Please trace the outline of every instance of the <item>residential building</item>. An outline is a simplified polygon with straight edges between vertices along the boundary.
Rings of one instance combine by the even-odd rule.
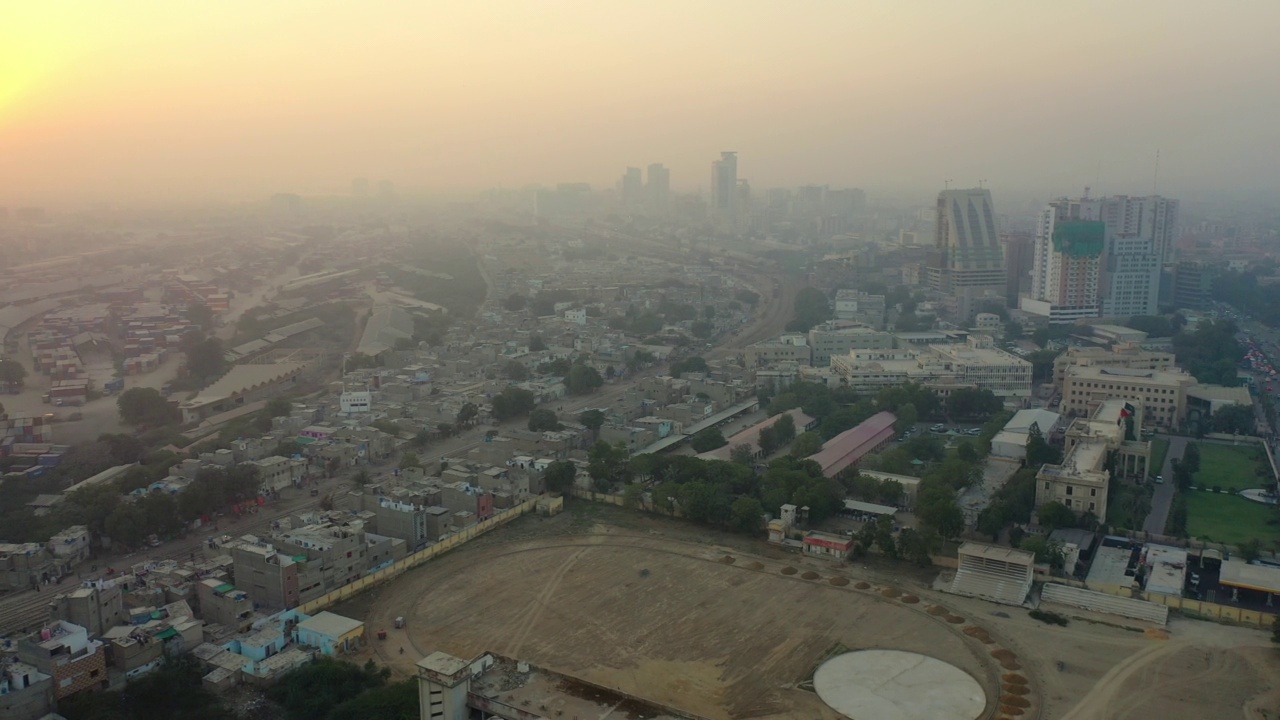
[[[0,590],[19,590],[32,589],[57,579],[59,575],[56,561],[46,546],[36,543],[0,543]]]
[[[814,327],[807,333],[808,344],[811,349],[811,364],[815,367],[825,367],[830,364],[831,356],[844,355],[854,349],[892,349],[895,345],[894,335],[857,323],[841,321],[831,321]]]
[[[1065,415],[1079,417],[1092,415],[1101,404],[1114,399],[1126,400],[1144,407],[1143,420],[1152,426],[1167,429],[1175,429],[1186,419],[1187,392],[1196,382],[1194,377],[1183,372],[1083,366],[1067,368],[1063,385],[1061,411]]]
[[[847,289],[839,289],[836,294],[834,306],[834,315],[837,320],[854,321],[878,330],[883,328],[886,308],[885,296],[868,294],[864,291]]]
[[[760,341],[746,346],[743,350],[745,366],[749,369],[758,368],[779,362],[788,361],[795,362],[802,365],[809,365],[811,361],[811,351],[808,345],[806,336],[801,334],[784,334],[778,338]]]
[[[306,473],[307,464],[305,460],[278,456],[270,456],[260,460],[252,461],[251,464],[258,468],[259,472],[260,489],[264,494],[278,491],[286,488],[299,486]]]
[[[58,575],[69,575],[74,567],[88,560],[91,552],[90,542],[91,538],[89,530],[85,525],[75,525],[67,528],[52,536],[49,540],[47,546],[49,552],[53,557],[58,566]]]
[[[364,644],[364,622],[349,618],[327,611],[322,612],[303,620],[293,627],[293,638],[298,644],[316,648],[325,655],[345,654],[355,652]]]
[[[1090,513],[1099,518],[1106,518],[1109,486],[1112,473],[1121,478],[1144,478],[1154,471],[1150,466],[1151,442],[1127,439],[1130,428],[1142,427],[1142,404],[1122,399],[1108,399],[1100,403],[1088,418],[1076,418],[1066,430],[1064,459],[1060,465],[1043,465],[1037,473],[1036,507],[1057,501],[1079,514]]]
[[[123,602],[123,590],[118,583],[112,580],[96,580],[86,582],[80,587],[69,592],[57,594],[49,605],[52,618],[69,622],[84,628],[93,636],[102,636],[110,628],[127,623],[128,619]]]
[[[1180,204],[1178,200],[1155,195],[1143,197],[1119,195],[1100,198],[1100,219],[1107,225],[1109,233],[1126,237],[1149,237],[1152,241],[1157,264],[1162,266],[1173,263],[1176,243],[1178,236],[1179,210]]]
[[[38,720],[50,715],[55,707],[54,686],[52,676],[38,670],[34,665],[15,660],[0,664],[0,716],[9,720]]]
[[[237,588],[223,579],[209,578],[199,582],[196,587],[200,616],[206,623],[217,623],[236,632],[245,631],[252,620],[255,602],[246,591]],[[264,604],[265,592],[257,602]]]
[[[1020,309],[1047,318],[1050,323],[1070,324],[1080,319],[1099,316],[1099,279],[1107,235],[1105,224],[1096,218],[1098,201],[1073,201],[1064,198],[1051,203],[1044,208],[1037,221],[1030,294],[1021,298]]]
[[[57,621],[49,624],[31,635],[20,640],[18,644],[18,658],[23,662],[35,667],[39,672],[52,677],[55,696],[59,700],[77,692],[107,688],[108,684],[104,647],[101,641],[90,639],[86,628],[63,621]]]
[[[1160,280],[1162,268],[1159,249],[1154,238],[1146,235],[1128,236],[1108,231],[1099,290],[1102,316],[1118,317],[1156,315],[1159,311]]]

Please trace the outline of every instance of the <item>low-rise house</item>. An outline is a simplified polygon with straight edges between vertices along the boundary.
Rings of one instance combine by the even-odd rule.
[[[52,676],[56,699],[62,699],[77,692],[106,688],[108,684],[104,647],[102,641],[90,640],[87,628],[61,621],[51,623],[29,636],[19,641],[18,656],[21,661],[33,666],[42,673]]]
[[[364,643],[364,623],[325,610],[316,615],[301,621],[293,628],[293,640],[300,645],[311,647],[326,655],[344,654],[357,651]]]

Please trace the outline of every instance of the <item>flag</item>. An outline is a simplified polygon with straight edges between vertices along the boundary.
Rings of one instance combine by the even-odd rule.
[[[1136,412],[1136,408],[1130,403],[1126,402],[1123,406],[1117,421],[1117,425],[1120,425],[1126,418],[1130,418],[1134,416]]]

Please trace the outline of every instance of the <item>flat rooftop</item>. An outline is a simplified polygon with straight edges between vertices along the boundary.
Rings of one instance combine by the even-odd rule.
[[[1134,581],[1133,576],[1126,574],[1132,553],[1131,549],[1127,547],[1122,548],[1105,544],[1097,549],[1087,579],[1088,584],[1098,584],[1131,587]]]
[[[685,716],[672,713],[660,705],[536,667],[504,658],[495,658],[495,665],[472,680],[471,693],[492,702],[500,703],[511,708],[532,710],[543,717],[584,718],[615,718],[620,720],[677,720]],[[526,672],[519,672],[520,667],[526,668]]]

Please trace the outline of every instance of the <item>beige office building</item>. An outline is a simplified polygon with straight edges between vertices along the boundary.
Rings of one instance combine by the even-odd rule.
[[[870,393],[886,387],[908,382],[925,384],[943,396],[957,387],[975,387],[989,390],[1005,400],[1023,400],[1031,395],[1031,363],[994,347],[989,336],[973,335],[965,343],[947,344],[889,350],[854,350],[844,356],[833,356],[831,363],[832,372],[840,376],[844,383],[856,391]]]
[[[1068,416],[1082,417],[1091,415],[1103,402],[1114,399],[1127,400],[1144,407],[1144,425],[1170,429],[1176,428],[1186,418],[1187,390],[1196,384],[1195,378],[1185,372],[1085,366],[1068,368],[1063,383],[1061,413]]]
[[[1143,408],[1139,403],[1120,399],[1102,401],[1088,419],[1080,418],[1073,421],[1066,432],[1064,460],[1060,465],[1043,465],[1037,473],[1036,508],[1056,500],[1078,514],[1091,513],[1096,517],[1106,519],[1110,473],[1106,466],[1108,456],[1115,452],[1115,472],[1122,478],[1143,478],[1154,471],[1149,467],[1151,446],[1149,442],[1126,439],[1127,423],[1122,422],[1126,406],[1132,409],[1135,429],[1141,427]]]
[[[1124,343],[1118,345],[1112,350],[1096,347],[1085,347],[1071,348],[1054,360],[1054,388],[1057,393],[1062,391],[1068,369],[1085,367],[1160,371],[1165,372],[1176,371],[1175,358],[1173,352],[1153,351],[1145,350],[1136,343]]]

